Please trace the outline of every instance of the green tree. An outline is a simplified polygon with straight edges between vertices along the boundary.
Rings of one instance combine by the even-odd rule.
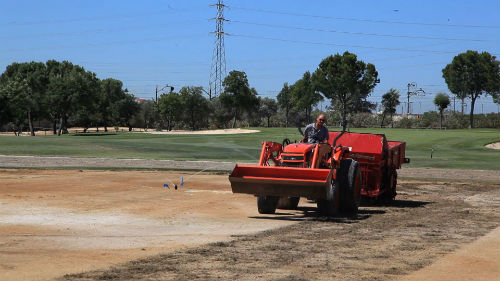
[[[92,101],[82,104],[81,106],[75,107],[68,119],[68,122],[74,125],[82,127],[84,132],[87,132],[88,128],[95,126],[98,132],[98,125],[101,118],[101,113],[100,115],[98,109],[97,100],[94,101]]]
[[[139,104],[137,103],[133,94],[129,94],[127,89],[125,89],[123,98],[119,100],[116,104],[117,110],[113,112],[118,115],[113,118],[119,122],[119,123],[127,126],[129,131],[132,131],[132,126],[131,121],[134,116],[139,112]]]
[[[158,107],[162,118],[166,121],[167,125],[167,130],[170,131],[172,130],[176,121],[179,120],[183,112],[183,104],[181,98],[179,94],[175,92],[169,92],[171,93],[161,95],[158,101]]]
[[[67,122],[68,118],[82,106],[94,102],[99,91],[99,81],[94,73],[86,71],[83,67],[73,64],[67,61],[59,62],[52,60],[46,62],[49,75],[48,93],[49,103],[54,116],[59,117],[59,128],[57,134],[59,135],[66,130]]]
[[[3,84],[0,88],[0,96],[4,97],[6,101],[4,110],[5,114],[8,118],[7,120],[14,131],[15,135],[19,135],[23,128],[26,122],[26,116],[23,104],[25,101],[23,97],[29,89],[26,82],[13,80],[9,80]]]
[[[8,99],[7,94],[4,90],[2,86],[0,86],[0,128],[5,124],[11,119],[11,115],[10,113],[9,106],[8,108],[9,103]]]
[[[267,120],[267,127],[270,127],[270,118],[277,113],[278,107],[276,100],[269,98],[266,97],[260,100],[260,109],[259,111],[263,117],[264,116]]]
[[[236,126],[236,121],[241,118],[241,113],[245,112],[250,113],[257,110],[259,101],[256,94],[256,91],[252,91],[249,86],[248,80],[245,72],[233,70],[229,74],[224,80],[222,84],[224,88],[224,91],[219,98],[223,106],[232,113],[233,119],[232,129]]]
[[[154,127],[155,123],[155,109],[156,105],[154,101],[150,100],[146,100],[139,103],[139,111],[134,117],[133,123],[135,127],[142,127],[146,131],[149,129]]]
[[[233,116],[225,107],[222,103],[219,97],[218,97],[210,99],[209,101],[210,115],[211,125],[216,128],[226,128],[230,122]]]
[[[207,99],[203,95],[202,87],[193,87],[189,86],[187,87],[183,87],[180,91],[180,98],[182,103],[183,111],[183,117],[184,121],[190,125],[191,130],[195,130],[201,126],[203,119],[208,113],[209,105]]]
[[[31,62],[29,63],[13,63],[7,67],[5,72],[0,77],[0,87],[4,87],[5,96],[9,97],[9,103],[11,107],[13,106],[18,107],[11,111],[25,116],[12,116],[17,120],[16,123],[21,119],[27,118],[31,135],[34,136],[35,134],[33,123],[34,119],[42,117],[44,114],[47,83],[47,70],[45,64],[38,62]]]
[[[110,78],[100,81],[100,88],[97,105],[101,121],[101,123],[104,127],[105,132],[108,132],[107,128],[110,121],[112,122],[113,116],[118,116],[117,112],[120,108],[116,104],[121,100],[125,98],[125,93],[123,89],[122,90],[123,84],[120,80]]]
[[[498,95],[500,90],[500,62],[493,56],[487,52],[478,53],[477,51],[468,50],[468,51],[455,56],[450,64],[449,64],[442,70],[443,76],[447,84],[450,91],[458,97],[467,97],[471,99],[470,115],[469,116],[470,128],[474,128],[474,107],[476,99],[483,94],[488,94],[494,96]]]
[[[343,55],[337,54],[323,59],[318,68],[314,73],[312,77],[315,89],[319,91],[326,97],[332,100],[332,105],[338,105],[341,112],[343,129],[346,130],[346,120],[348,108],[369,96],[369,95],[379,81],[377,72],[374,65],[358,60],[356,55],[346,51]]]
[[[500,94],[498,93],[494,93],[492,94],[493,102],[495,103],[499,105],[500,105]]]
[[[442,130],[443,120],[443,111],[449,106],[450,102],[450,98],[446,94],[442,93],[437,93],[434,99],[434,104],[438,107],[440,114],[440,127]]]
[[[303,110],[305,115],[304,116],[304,120],[307,124],[311,122],[311,114],[313,106],[317,105],[319,101],[323,100],[323,97],[314,89],[313,84],[312,77],[309,71],[308,71],[303,74],[303,76],[300,80],[296,81],[292,88],[292,102],[294,106],[293,109],[298,110]]]
[[[289,83],[284,83],[283,87],[280,92],[277,96],[277,100],[279,107],[285,114],[285,127],[288,127],[289,119],[289,114],[292,108],[293,108],[292,97],[292,88],[287,84]]]
[[[380,126],[383,127],[384,121],[386,114],[390,114],[390,118],[391,128],[393,128],[393,116],[396,112],[397,106],[400,104],[399,99],[400,95],[398,90],[391,88],[387,93],[382,96],[382,108],[383,106],[382,120]]]

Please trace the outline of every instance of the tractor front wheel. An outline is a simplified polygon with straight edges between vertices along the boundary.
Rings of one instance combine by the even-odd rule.
[[[360,167],[359,163],[357,161],[350,159],[346,159],[341,161],[340,165],[339,176],[339,180],[341,199],[341,212],[349,214],[356,214],[360,205],[361,197],[360,193],[362,184],[362,179]]]
[[[275,196],[258,196],[257,200],[258,212],[261,214],[274,214],[276,210],[278,203],[279,197]]]
[[[318,210],[321,215],[330,216],[335,216],[338,214],[340,207],[340,194],[338,184],[332,179],[327,191],[327,199],[324,199],[317,201]]]

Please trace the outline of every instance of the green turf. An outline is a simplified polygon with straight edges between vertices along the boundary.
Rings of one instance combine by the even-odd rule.
[[[293,141],[300,138],[296,128],[259,128],[261,133],[230,135],[155,135],[135,133],[121,133],[114,135],[85,136],[79,135],[23,137],[5,136],[0,136],[0,154],[7,155],[66,156],[77,157],[133,158],[152,159],[237,161],[256,162],[259,157],[261,142],[265,140],[280,141],[286,137]],[[499,131],[494,129],[446,130],[369,129],[350,129],[354,132],[385,133],[388,140],[397,140],[407,142],[407,157],[411,158],[410,167],[500,170],[500,151],[485,148],[484,144],[499,141],[500,137]],[[433,159],[429,156],[434,148]]]

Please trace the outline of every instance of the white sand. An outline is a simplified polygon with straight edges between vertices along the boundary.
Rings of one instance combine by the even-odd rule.
[[[258,130],[254,130],[246,129],[237,128],[233,129],[228,129],[206,130],[193,131],[181,130],[163,131],[159,131],[151,130],[144,133],[155,134],[170,134],[175,135],[194,134],[198,134],[196,135],[205,134],[237,134],[254,133],[261,132]]]
[[[496,149],[500,149],[500,142],[495,142],[497,143],[491,143],[486,145],[487,148]]]

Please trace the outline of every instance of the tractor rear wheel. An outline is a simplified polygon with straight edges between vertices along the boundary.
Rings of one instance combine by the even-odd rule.
[[[279,198],[278,196],[258,196],[257,200],[258,212],[261,214],[273,214],[275,213]]]
[[[332,180],[328,188],[327,195],[327,199],[318,200],[317,202],[318,210],[321,215],[330,216],[335,216],[338,214],[340,207],[340,196],[338,184],[332,179]]]
[[[361,191],[362,179],[360,167],[359,163],[357,161],[350,159],[344,159],[346,160],[341,160],[339,174],[339,180],[341,200],[340,208],[343,213],[352,214],[356,214],[360,205],[361,197],[360,193]]]
[[[297,207],[300,200],[300,197],[280,197],[278,202],[277,204],[277,208],[280,209],[295,210]]]

